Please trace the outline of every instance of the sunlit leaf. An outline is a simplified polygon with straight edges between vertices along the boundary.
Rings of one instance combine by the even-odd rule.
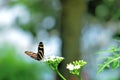
[[[112,69],[115,69],[119,67],[119,61],[117,60],[113,62],[112,65]]]
[[[117,68],[120,65],[116,62],[115,61],[118,61],[120,59],[120,56],[118,56],[116,57],[116,56],[113,56],[113,57],[107,57],[107,60],[104,63],[99,66],[98,73],[102,72],[106,67],[108,67],[108,69],[111,63],[114,63],[113,68]],[[114,62],[115,62],[115,63]]]

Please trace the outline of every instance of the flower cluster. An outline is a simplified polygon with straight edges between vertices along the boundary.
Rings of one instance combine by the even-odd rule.
[[[71,63],[67,64],[67,69],[71,72],[69,73],[79,75],[81,70],[83,67],[83,66],[87,64],[88,63],[82,60],[78,60],[80,61],[74,61]]]
[[[48,64],[49,64],[50,67],[54,70],[56,70],[57,69],[59,64],[63,61],[64,58],[62,57],[55,56],[51,56],[49,57],[44,61]]]
[[[63,79],[61,80],[66,80],[63,75],[59,72],[58,67],[58,65],[62,62],[64,58],[62,57],[55,56],[51,56],[49,57],[44,61],[53,69],[53,70],[57,72],[57,74]]]
[[[58,65],[62,62],[64,58],[62,57],[55,56],[51,56],[47,58],[47,60],[46,58],[44,62],[46,62],[52,69],[53,70],[58,73],[58,75],[63,79],[61,80],[66,80],[63,75],[59,72],[58,67]],[[77,60],[79,61],[74,61],[71,63],[67,64],[67,69],[69,69],[70,73],[73,74],[77,75],[78,76],[80,80],[82,80],[81,75],[80,77],[80,72],[84,65],[88,63],[82,60]]]

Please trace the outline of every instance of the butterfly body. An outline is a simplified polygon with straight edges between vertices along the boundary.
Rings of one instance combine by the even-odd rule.
[[[34,59],[39,61],[43,59],[44,55],[44,47],[43,42],[40,42],[38,46],[38,52],[36,53],[29,51],[25,51],[26,54]]]

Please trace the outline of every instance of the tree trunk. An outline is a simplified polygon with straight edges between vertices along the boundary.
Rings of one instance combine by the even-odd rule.
[[[61,65],[60,66],[60,71],[67,79],[68,80],[78,80],[73,77],[72,78],[68,72],[68,70],[66,70],[66,64],[75,60],[76,60],[80,59],[81,55],[80,57],[80,45],[79,47],[80,43],[79,44],[80,40],[80,33],[82,25],[82,22],[83,16],[85,12],[86,7],[85,2],[85,0],[61,0],[62,8],[61,23],[61,31],[62,47],[62,55],[65,59]]]

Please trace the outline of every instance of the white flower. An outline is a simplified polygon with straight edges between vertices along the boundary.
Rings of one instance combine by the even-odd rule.
[[[65,58],[61,57],[52,55],[52,56],[49,57],[44,60],[46,61],[50,60],[51,61],[56,61],[54,60],[59,59],[63,60]]]
[[[56,57],[57,56],[52,55],[54,56],[51,56],[48,58],[49,60],[54,61]]]
[[[74,65],[70,63],[69,65],[68,63],[66,68],[70,70],[74,70]]]
[[[80,65],[76,65],[75,67],[74,65],[74,69],[80,69]]]

